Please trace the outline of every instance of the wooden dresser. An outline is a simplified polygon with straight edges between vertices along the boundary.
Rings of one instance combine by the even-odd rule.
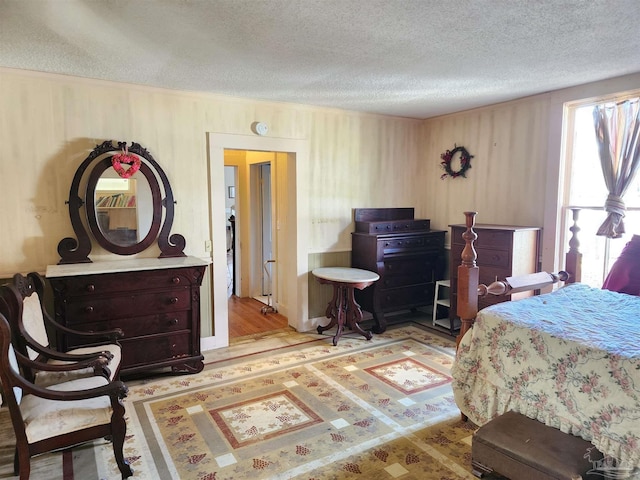
[[[480,268],[479,283],[489,284],[497,279],[502,279],[506,277],[538,272],[538,264],[541,228],[535,227],[483,224],[476,224],[473,230],[479,235],[474,245],[477,253],[477,264]],[[464,224],[451,225],[451,240],[450,263],[451,293],[449,316],[452,322],[457,316],[457,271],[461,261],[461,254],[465,243],[461,235],[467,230]],[[531,295],[534,292],[524,292],[513,295],[489,296],[479,298],[478,309],[494,304]]]
[[[374,329],[374,333],[380,333],[386,329],[385,313],[415,308],[433,304],[435,281],[441,279],[444,273],[446,262],[446,256],[444,246],[445,231],[430,230],[430,219],[414,219],[414,208],[375,208],[371,209],[354,209],[355,231],[352,235],[352,267],[368,270],[376,273],[381,277],[372,287],[356,292],[356,300],[364,310],[372,313],[377,325]]]
[[[207,262],[195,257],[177,257],[157,259],[150,258],[48,266],[46,275],[53,288],[56,319],[61,323],[79,330],[98,331],[119,328],[125,333],[120,341],[122,348],[121,376],[170,366],[173,371],[195,373],[203,369],[203,357],[200,351],[200,289]],[[56,339],[65,348],[78,346],[78,340],[69,336]]]

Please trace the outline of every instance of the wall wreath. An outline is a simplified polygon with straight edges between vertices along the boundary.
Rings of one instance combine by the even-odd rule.
[[[466,173],[471,167],[471,158],[473,158],[464,147],[454,145],[454,150],[447,150],[445,153],[441,154],[441,165],[445,172],[440,178],[444,179],[449,176],[453,178],[460,177],[466,177]],[[459,152],[460,164],[460,169],[456,170],[453,170],[451,165],[452,161]]]

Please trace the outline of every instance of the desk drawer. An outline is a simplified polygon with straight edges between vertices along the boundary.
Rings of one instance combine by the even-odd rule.
[[[94,296],[89,298],[85,297],[78,297],[69,299],[66,305],[66,316],[67,324],[72,325],[89,323],[116,318],[129,317],[138,317],[150,314],[173,312],[191,309],[191,303],[190,288],[176,289],[151,293],[114,295],[109,297]]]

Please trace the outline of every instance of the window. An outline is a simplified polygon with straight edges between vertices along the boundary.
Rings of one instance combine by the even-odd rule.
[[[572,221],[570,207],[581,207],[578,219],[580,250],[583,255],[582,282],[600,288],[609,269],[633,234],[640,235],[640,175],[637,174],[624,196],[627,211],[624,220],[626,233],[623,238],[611,239],[596,235],[596,231],[606,217],[603,205],[607,197],[608,193],[603,177],[595,136],[593,109],[596,103],[569,105],[567,118],[566,153],[566,167],[564,209],[565,213],[563,230],[566,239],[563,243],[568,250],[568,234]],[[598,103],[606,103],[640,96],[640,91],[633,94],[608,98]]]

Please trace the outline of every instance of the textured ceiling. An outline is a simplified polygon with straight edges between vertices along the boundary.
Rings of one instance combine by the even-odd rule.
[[[0,0],[0,66],[65,74],[183,90],[206,92],[256,99],[299,103],[418,118],[430,117],[640,71],[640,1],[634,0],[140,0]]]

